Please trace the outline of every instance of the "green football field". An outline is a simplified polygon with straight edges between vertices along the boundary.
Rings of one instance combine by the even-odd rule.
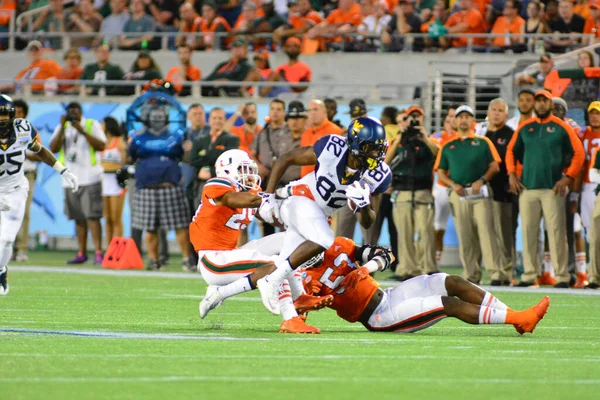
[[[11,293],[0,299],[0,399],[170,399],[188,398],[213,399],[478,399],[598,399],[600,391],[600,299],[597,292],[542,289],[496,292],[497,296],[513,308],[528,308],[548,292],[551,298],[551,309],[533,334],[519,336],[511,326],[470,326],[448,318],[429,329],[413,334],[369,333],[361,325],[342,322],[330,309],[310,314],[309,322],[322,330],[322,335],[306,336],[278,334],[280,319],[268,313],[259,301],[258,293],[247,293],[230,300],[210,313],[206,320],[199,319],[197,307],[206,287],[198,274],[183,274],[175,259],[165,273],[128,271],[116,273],[91,266],[76,268],[63,266],[67,253],[44,253],[31,256],[30,264],[44,267],[11,266],[10,271]]]

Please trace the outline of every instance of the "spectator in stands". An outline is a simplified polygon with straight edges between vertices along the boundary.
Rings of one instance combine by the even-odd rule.
[[[237,39],[232,43],[231,52],[231,58],[218,64],[210,75],[202,80],[211,82],[216,81],[233,82],[256,81],[261,80],[258,72],[254,70],[248,61],[248,43],[243,39]],[[202,86],[202,96],[218,96],[222,95],[235,96],[240,96],[240,86],[230,87],[232,86],[218,86],[218,82],[215,86]]]
[[[264,16],[257,19],[249,28],[248,33],[262,33],[269,32],[271,33],[281,26],[287,23],[287,19],[277,12],[276,12],[273,0],[263,0],[262,4],[262,8]]]
[[[246,151],[250,156],[251,152],[250,147],[257,135],[263,128],[258,122],[258,111],[255,103],[244,103],[238,107],[238,108],[225,123],[224,130],[239,138],[239,149]],[[242,118],[243,124],[240,126],[234,126],[238,118]]]
[[[326,18],[325,20],[314,27],[307,32],[308,38],[315,39],[327,34],[334,34],[341,35],[349,33],[356,32],[359,26],[362,21],[362,17],[360,7],[356,2],[356,0],[339,0],[339,7],[331,12]],[[341,41],[342,37],[337,37],[335,41]]]
[[[195,49],[199,48],[204,45],[202,38],[198,33],[200,33],[203,19],[196,12],[192,4],[187,2],[181,5],[179,11],[180,15],[179,32],[181,35],[176,38],[176,42],[178,46],[185,43]]]
[[[289,14],[288,21],[283,25],[277,28],[273,33],[273,40],[278,43],[281,42],[290,36],[302,36],[312,28],[323,21],[323,17],[317,12],[313,10],[309,0],[288,0]]]
[[[64,55],[65,65],[57,75],[57,80],[79,80],[83,72],[83,69],[81,65],[82,58],[81,54],[77,48],[70,48]],[[59,93],[64,94],[75,94],[79,92],[79,85],[67,84],[59,84]]]
[[[312,146],[321,138],[327,135],[334,134],[342,135],[345,132],[335,124],[327,119],[327,111],[324,103],[320,100],[312,100],[309,104],[308,108],[307,119],[309,126],[302,136],[301,145],[304,146]],[[305,176],[314,170],[314,165],[301,166],[301,176]]]
[[[92,0],[80,0],[77,11],[69,14],[65,29],[67,33],[86,34],[99,33],[102,22],[102,17],[97,13],[93,7]],[[93,47],[95,36],[93,35],[83,37],[81,36],[72,37],[71,44],[74,47],[90,48]]]
[[[522,74],[517,77],[517,81],[518,85],[535,85],[543,87],[546,87],[545,84],[546,79],[550,73],[554,68],[554,62],[550,54],[545,54],[540,57],[539,64],[540,72],[528,75],[526,74]]]
[[[540,274],[539,253],[539,235],[541,216],[545,218],[548,229],[550,250],[556,273],[557,287],[568,288],[570,277],[568,271],[568,249],[566,227],[566,196],[568,188],[579,174],[585,158],[583,146],[569,125],[551,114],[553,106],[552,95],[547,90],[540,90],[535,94],[534,110],[536,117],[519,126],[508,147],[506,158],[506,165],[509,176],[510,190],[516,194],[520,193],[519,204],[522,226],[524,271],[519,286],[533,286]],[[517,161],[522,163],[522,174],[520,179],[516,176]]]
[[[154,79],[162,79],[162,75],[158,66],[156,62],[152,57],[149,52],[145,51],[141,51],[131,67],[130,71],[123,76],[123,80],[134,80],[146,82],[151,81]]]
[[[229,24],[231,26],[234,24],[240,14],[241,10],[240,3],[243,3],[245,1],[237,0],[220,0],[218,3],[218,9],[219,13]]]
[[[23,169],[25,176],[29,183],[29,188],[23,221],[15,242],[16,252],[16,256],[15,258],[17,262],[28,262],[29,238],[30,208],[33,198],[36,178],[37,176],[37,163],[34,161],[40,161],[37,155],[27,150],[25,162],[23,164]],[[24,101],[18,99],[14,101],[15,114],[15,118],[27,118],[29,109],[28,104]],[[40,141],[40,137],[38,132],[37,140]]]
[[[530,34],[538,34],[551,33],[543,13],[543,4],[536,0],[532,0],[527,3],[527,17],[526,24],[522,26],[521,33]]]
[[[583,33],[585,25],[585,19],[574,13],[573,4],[571,0],[560,0],[558,9],[560,18],[554,26],[550,26],[554,33],[561,33],[566,35],[561,35],[559,39],[552,39],[546,42],[550,45],[549,52],[563,53],[570,49],[578,48],[581,44],[581,38],[573,36],[572,34],[579,34]]]
[[[364,5],[371,9],[368,14],[363,12],[364,17],[358,29],[358,33],[380,37],[386,30],[392,18],[389,14],[386,13],[386,5],[384,0],[375,1],[371,6],[370,0],[362,0],[368,4]],[[371,38],[364,38],[359,37],[357,41],[358,50],[363,51],[378,51],[381,46],[380,40]],[[363,8],[363,4],[361,2],[361,8]]]
[[[177,49],[180,65],[172,67],[168,72],[166,76],[166,80],[174,84],[175,89],[180,96],[189,96],[191,93],[191,87],[181,85],[182,82],[193,82],[200,81],[201,77],[201,72],[199,68],[191,64],[191,59],[193,51],[192,47],[187,43],[185,44],[180,44]]]
[[[272,71],[269,60],[269,53],[265,48],[256,52],[253,57],[254,64],[254,68],[259,72],[261,76],[261,80],[267,80]]]
[[[259,14],[259,10],[255,3],[250,0],[244,2],[242,8],[242,12],[236,22],[233,28],[233,33],[238,34],[243,34],[247,33],[254,24],[256,20],[257,21],[259,17],[264,16],[264,12],[260,8],[260,16]]]
[[[216,176],[215,167],[215,163],[218,157],[225,151],[239,148],[239,138],[225,131],[224,127],[226,120],[226,112],[221,108],[216,107],[212,109],[209,115],[209,119],[210,131],[209,135],[201,136],[194,141],[190,156],[190,164],[194,169],[194,174],[196,178],[193,184],[194,206],[196,207],[200,204],[202,189],[206,181]]]
[[[429,33],[429,37],[424,40],[426,49],[436,49],[440,48],[439,38],[441,30],[446,29],[442,27],[446,22],[448,17],[446,10],[445,3],[441,0],[436,2],[432,9],[431,16],[429,20],[421,25],[421,33]]]
[[[600,37],[600,1],[596,0],[591,0],[589,3],[590,15],[585,24],[583,33],[593,35],[596,40]],[[591,44],[591,40],[588,38],[586,43]]]
[[[461,33],[465,34],[474,33],[485,33],[487,28],[485,19],[479,10],[473,6],[473,0],[460,0],[460,10],[449,17],[444,26],[447,30],[447,33],[454,34]],[[468,38],[464,37],[452,39],[450,44],[446,38],[440,37],[440,41],[444,47],[450,46],[456,48],[465,48],[468,44]],[[476,46],[480,46],[485,45],[485,38],[474,38],[472,43]]]
[[[516,52],[522,52],[526,50],[524,38],[521,36],[509,36],[521,33],[525,25],[525,20],[519,16],[521,9],[521,2],[518,0],[508,0],[504,2],[503,15],[496,19],[491,31],[492,34],[505,34],[505,36],[496,37],[489,40],[488,42],[491,46],[493,51],[504,51],[510,49],[514,50]]]
[[[49,0],[49,9],[43,11],[35,21],[32,26],[32,31],[43,31],[49,33],[65,33],[70,12],[65,11],[62,0]],[[60,49],[62,45],[62,38],[58,37],[48,39],[49,47],[53,49]]]
[[[189,263],[189,242],[188,227],[191,217],[189,206],[180,184],[182,176],[179,164],[183,155],[183,138],[177,134],[169,132],[169,107],[159,101],[154,101],[143,106],[142,117],[146,129],[132,138],[128,151],[129,156],[136,165],[135,173],[136,187],[133,196],[132,219],[132,228],[146,231],[146,243],[149,259],[146,269],[157,270],[161,268],[162,264],[159,258],[158,230],[175,230],[177,239],[183,256],[183,267],[188,270],[195,270],[195,266]]]
[[[326,108],[327,118],[327,119],[332,122],[344,131],[346,130],[346,127],[341,123],[340,119],[334,119],[337,114],[337,103],[335,99],[331,98],[327,98],[323,100]]]
[[[14,79],[17,81],[17,86],[21,85],[24,82],[32,80],[44,80],[57,77],[61,69],[60,65],[55,61],[51,59],[42,58],[43,50],[43,45],[38,41],[30,41],[26,49],[28,57],[30,61],[30,65],[20,71]],[[31,89],[33,93],[42,93],[44,90],[44,83],[31,84]],[[5,93],[13,92],[16,88],[14,84],[9,84],[7,85],[0,85],[0,92]]]
[[[284,51],[288,57],[288,63],[282,65],[276,68],[271,73],[266,81],[273,82],[306,83],[312,81],[312,72],[310,67],[306,64],[298,60],[300,54],[301,44],[300,38],[290,37],[285,41]],[[299,93],[306,91],[307,86],[273,87],[266,86],[260,89],[260,96],[278,97],[282,93],[288,92]]]
[[[120,66],[115,64],[110,63],[110,49],[108,45],[100,45],[95,49],[95,53],[97,62],[86,65],[83,72],[81,79],[97,82],[119,80],[123,79],[124,73]],[[107,95],[119,95],[126,92],[123,87],[119,86],[103,85],[95,85],[86,88],[86,93],[96,95],[97,95],[102,87],[105,91]]]
[[[388,25],[386,30],[382,34],[382,43],[387,47],[388,51],[401,51],[404,47],[404,38],[399,36],[403,36],[412,33],[421,33],[421,20],[415,12],[415,6],[413,0],[400,0],[398,6],[395,7],[394,12]],[[423,48],[423,40],[416,40],[413,47],[418,50]]]
[[[555,27],[559,24],[560,18],[559,11],[558,13],[559,0],[548,0],[546,4],[545,11],[546,9],[545,18],[546,22],[547,22],[550,33],[556,31]]]
[[[170,27],[174,27],[179,17],[178,10],[179,12],[179,5],[177,0],[142,0],[146,7],[147,13],[151,15],[154,20],[164,29]]]
[[[125,191],[119,185],[117,180],[116,171],[120,169],[125,165],[127,158],[127,146],[122,134],[121,128],[118,122],[115,118],[108,116],[102,122],[102,128],[105,133],[107,139],[105,148],[99,155],[104,172],[102,180],[102,191],[104,211],[103,211],[106,235],[106,243],[108,247],[112,240],[113,236],[119,237],[123,237],[123,229],[122,214],[125,198]]]
[[[101,42],[107,43],[111,46],[116,46],[119,37],[123,32],[125,26],[130,17],[129,13],[126,6],[126,0],[110,0],[110,4],[111,14],[104,19],[101,24],[100,33],[104,35],[97,40],[97,45]]]
[[[206,0],[203,5],[203,17],[201,27],[201,32],[203,33],[202,44],[200,47],[206,50],[215,49],[224,50],[226,49],[226,45],[229,41],[225,36],[215,36],[215,34],[222,35],[231,32],[231,27],[227,21],[217,13],[217,5],[211,0]]]
[[[75,221],[78,241],[78,254],[67,264],[81,264],[87,262],[87,245],[88,227],[91,233],[95,249],[95,259],[94,264],[101,264],[103,259],[102,248],[102,229],[100,221],[103,214],[102,185],[102,176],[103,170],[98,159],[98,153],[105,149],[106,137],[100,123],[92,119],[84,118],[82,114],[82,108],[79,103],[73,102],[67,105],[65,114],[61,116],[60,123],[55,129],[50,141],[49,148],[53,153],[60,153],[58,160],[77,176],[80,185],[78,191],[74,193],[68,187],[64,187],[65,211],[67,218]]]
[[[144,42],[147,44],[154,39],[152,35],[138,36],[127,35],[127,33],[133,33],[152,32],[156,31],[157,26],[155,20],[150,16],[145,13],[144,6],[144,0],[131,0],[130,8],[131,16],[123,28],[123,34],[119,37],[118,44],[120,49],[125,50],[140,50]]]
[[[17,8],[16,1],[14,0],[0,0],[0,32],[4,33],[9,31],[9,27],[12,13],[16,12]],[[8,48],[8,37],[0,38],[0,50]]]

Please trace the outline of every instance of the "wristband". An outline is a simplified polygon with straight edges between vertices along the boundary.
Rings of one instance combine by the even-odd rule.
[[[489,182],[483,177],[482,176],[479,180],[483,182],[483,184],[487,184]]]
[[[575,192],[571,192],[569,196],[569,200],[572,201],[579,201],[580,195],[580,193]]]
[[[61,174],[63,174],[66,170],[66,169],[64,165],[58,161],[56,161],[52,168]]]

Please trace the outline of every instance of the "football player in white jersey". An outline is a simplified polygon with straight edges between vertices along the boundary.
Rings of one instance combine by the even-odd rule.
[[[49,150],[42,146],[38,138],[37,133],[28,120],[15,118],[15,109],[12,99],[5,95],[0,95],[0,295],[6,295],[9,291],[7,265],[12,256],[13,244],[20,228],[24,216],[29,183],[24,174],[22,166],[26,158],[26,149],[36,153],[43,162],[52,167],[60,173],[62,177],[75,192],[78,188],[78,182],[76,176],[66,169]]]
[[[275,264],[277,268],[273,273],[261,279],[257,283],[265,307],[273,313],[276,308],[276,291],[281,282],[293,273],[298,266],[332,246],[335,237],[328,223],[328,218],[338,209],[347,205],[357,214],[357,219],[364,228],[369,228],[375,220],[376,215],[371,205],[371,196],[383,193],[391,184],[391,172],[388,166],[383,162],[387,144],[384,128],[378,120],[370,117],[359,117],[352,122],[347,132],[347,138],[335,135],[326,136],[317,141],[314,146],[299,148],[284,155],[274,164],[266,192],[274,193],[279,181],[290,165],[316,165],[315,170],[302,178],[277,191],[277,198],[284,198],[271,205],[264,201],[259,213],[265,221],[278,219],[287,228],[280,255]]]

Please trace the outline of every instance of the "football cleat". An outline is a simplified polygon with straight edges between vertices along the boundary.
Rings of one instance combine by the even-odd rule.
[[[198,270],[197,265],[195,265],[191,262],[189,258],[184,258],[182,261],[182,269],[187,272],[197,272]]]
[[[277,315],[280,313],[279,304],[279,284],[275,284],[268,281],[267,282],[266,277],[258,280],[257,283],[257,287],[260,291],[261,297],[263,304],[272,314]]]
[[[297,316],[285,321],[281,325],[280,329],[280,333],[305,334],[320,334],[320,330],[305,323],[300,317]]]
[[[332,295],[322,296],[313,296],[302,294],[298,298],[294,303],[294,305],[298,314],[303,314],[307,312],[319,310],[328,306],[332,304],[334,299]]]
[[[203,299],[199,305],[199,313],[201,318],[204,319],[209,311],[219,306],[223,303],[224,299],[222,295],[218,290],[218,286],[214,285],[209,285],[206,293]]]
[[[543,274],[539,276],[537,281],[538,285],[548,285],[552,286],[556,285],[557,282],[555,278],[549,273],[551,272],[544,272]]]
[[[586,272],[578,272],[576,281],[572,288],[581,289],[585,288],[589,283],[588,280],[588,276]]]
[[[5,265],[3,272],[0,272],[0,295],[5,295],[9,293],[8,276],[8,269]]]
[[[526,310],[521,312],[524,316],[525,321],[515,327],[520,334],[519,328],[524,332],[532,333],[541,319],[545,316],[550,305],[550,300],[548,296],[545,296],[538,304]]]
[[[81,253],[77,253],[75,257],[67,262],[68,265],[76,265],[86,263],[88,260],[88,256],[85,254]]]

